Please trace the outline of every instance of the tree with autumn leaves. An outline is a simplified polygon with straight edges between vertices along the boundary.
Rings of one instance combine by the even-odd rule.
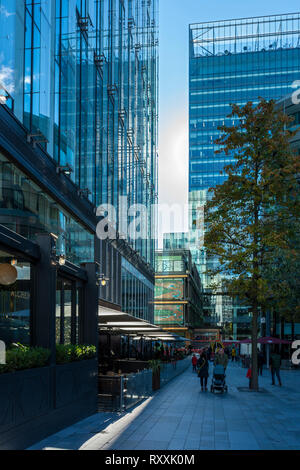
[[[293,259],[299,259],[299,252],[295,253],[299,244],[299,221],[300,217],[299,186],[296,176],[300,174],[300,158],[291,150],[290,139],[295,134],[288,129],[292,119],[277,108],[275,102],[262,99],[256,107],[250,101],[243,108],[233,104],[230,116],[237,124],[231,127],[223,126],[219,128],[224,134],[215,142],[221,147],[216,153],[224,153],[230,157],[231,163],[223,169],[227,177],[225,182],[210,190],[205,210],[205,245],[208,256],[217,261],[209,272],[213,278],[219,273],[225,281],[228,294],[233,297],[237,296],[249,305],[252,316],[252,389],[258,389],[257,353],[258,321],[259,315],[264,313],[269,306],[282,302],[281,292],[285,285],[293,290],[293,276],[290,272],[289,279],[276,279],[276,275],[284,275],[284,263],[288,263],[292,272]]]

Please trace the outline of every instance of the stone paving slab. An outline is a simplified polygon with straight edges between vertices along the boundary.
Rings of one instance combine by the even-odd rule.
[[[170,449],[185,450],[300,450],[300,403],[299,399],[300,381],[300,371],[281,371],[283,386],[271,386],[271,374],[265,369],[259,385],[265,389],[267,393],[239,392],[238,387],[247,387],[246,370],[235,364],[229,364],[226,380],[229,387],[228,393],[224,395],[201,391],[198,377],[190,369],[184,372],[147,400],[127,413],[99,413],[76,424],[37,444],[29,449],[50,449],[113,450],[165,450]]]

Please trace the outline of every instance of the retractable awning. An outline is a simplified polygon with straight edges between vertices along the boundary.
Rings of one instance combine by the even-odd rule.
[[[171,341],[178,341],[178,336],[161,329],[157,326],[150,323],[144,320],[133,316],[127,313],[100,306],[99,305],[98,318],[98,325],[99,331],[114,334],[136,336],[147,338],[154,340]]]
[[[188,338],[182,337],[180,336],[179,338],[179,335],[177,341],[187,342],[191,342],[192,340]]]

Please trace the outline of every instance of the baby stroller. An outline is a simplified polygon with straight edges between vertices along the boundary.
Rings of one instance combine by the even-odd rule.
[[[226,378],[224,366],[220,365],[216,365],[213,372],[213,375],[211,387],[211,392],[214,393],[216,389],[217,390],[221,391],[223,393],[228,391],[228,388],[225,382],[225,376]]]

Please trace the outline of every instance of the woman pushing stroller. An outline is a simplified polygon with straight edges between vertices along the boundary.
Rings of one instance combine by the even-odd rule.
[[[222,365],[226,371],[226,369],[228,364],[228,356],[224,353],[224,349],[221,348],[217,351],[214,362],[215,367],[217,365]]]
[[[204,350],[201,354],[200,358],[198,359],[197,366],[198,372],[198,376],[200,379],[201,387],[201,391],[207,391],[207,383],[209,375],[209,364],[206,353]]]
[[[215,358],[214,365],[213,377],[211,387],[211,392],[215,393],[215,390],[223,392],[227,392],[228,388],[225,381],[226,374],[225,373],[228,363],[228,356],[225,354],[223,349],[222,348],[218,350],[218,351]]]

